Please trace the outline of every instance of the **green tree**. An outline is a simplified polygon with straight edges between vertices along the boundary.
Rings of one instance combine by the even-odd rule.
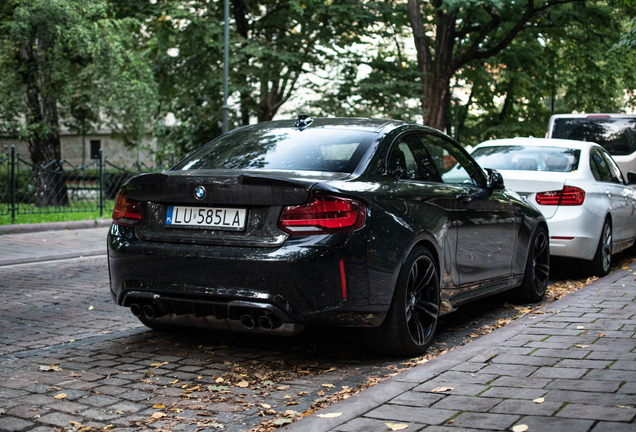
[[[74,115],[95,125],[105,122],[128,144],[138,143],[145,134],[154,104],[156,91],[150,68],[136,49],[137,38],[141,30],[140,23],[133,19],[116,19],[112,14],[109,4],[101,0],[7,0],[0,10],[0,126],[6,133],[27,139],[33,166],[37,206],[64,205],[67,201],[65,185],[59,178],[41,167],[61,158],[60,133],[60,119],[72,119]]]

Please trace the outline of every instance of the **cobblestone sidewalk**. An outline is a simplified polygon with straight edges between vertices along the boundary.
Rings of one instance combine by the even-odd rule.
[[[530,431],[619,432],[636,431],[636,274],[636,264],[629,269],[622,269],[540,310],[471,343],[394,377],[325,410],[285,427],[284,431],[337,431],[341,432],[388,431],[387,423],[401,424],[405,431],[452,432],[526,430]]]

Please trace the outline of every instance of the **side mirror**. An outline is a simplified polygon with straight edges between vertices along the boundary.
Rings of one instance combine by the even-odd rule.
[[[632,185],[636,184],[636,173],[632,172],[628,172],[627,175],[627,183],[628,185]]]
[[[497,170],[491,169],[486,169],[488,173],[488,187],[494,189],[505,189],[504,180],[502,176]]]

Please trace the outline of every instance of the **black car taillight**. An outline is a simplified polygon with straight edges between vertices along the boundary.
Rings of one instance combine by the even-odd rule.
[[[279,220],[279,229],[291,234],[327,234],[353,231],[362,227],[365,222],[366,207],[361,203],[351,199],[333,196],[312,194],[307,203],[301,205],[284,207]]]
[[[584,190],[573,186],[564,186],[563,190],[538,193],[536,196],[536,202],[541,205],[555,205],[578,206],[583,204],[586,194]]]
[[[139,202],[134,200],[128,199],[125,189],[121,189],[117,195],[112,217],[115,224],[123,226],[131,227],[136,225],[140,222],[142,217],[141,206]]]

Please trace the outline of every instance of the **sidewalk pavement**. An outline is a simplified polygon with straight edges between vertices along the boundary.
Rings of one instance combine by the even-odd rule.
[[[22,231],[23,233],[0,235],[0,266],[60,259],[74,258],[83,256],[106,255],[106,238],[110,224],[110,220],[102,220],[97,222],[93,221],[82,221],[10,226],[0,226],[0,233]]]
[[[554,432],[576,431],[609,432],[636,431],[636,264],[623,268],[543,308],[470,343],[376,385],[358,394],[283,428],[285,432],[302,431],[320,432],[325,431],[353,432],[394,430],[385,423],[401,424],[405,431],[447,432],[494,431],[502,430]]]
[[[386,431],[406,426],[405,431],[448,432],[496,431],[503,430],[602,432],[636,431],[636,262],[571,294],[470,343],[407,371],[283,428],[285,432],[303,431],[336,431],[341,432]],[[0,265],[100,254],[104,254],[107,228],[1,235],[0,240]]]

